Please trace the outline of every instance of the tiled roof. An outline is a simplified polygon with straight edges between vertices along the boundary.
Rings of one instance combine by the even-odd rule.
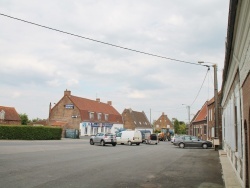
[[[2,110],[6,113],[5,114],[4,120],[13,121],[21,121],[21,120],[18,113],[16,111],[14,107],[10,107],[0,106],[0,113]]]
[[[88,99],[75,96],[70,95],[69,97],[72,101],[79,109],[80,110],[84,110],[96,112],[108,114],[120,115],[118,111],[112,106],[106,103],[100,102],[93,100]]]
[[[135,127],[139,128],[140,127],[147,128],[151,128],[150,122],[148,120],[144,112],[133,111],[132,109],[125,109],[122,114],[126,114],[125,113],[130,115],[131,119],[135,125]],[[124,119],[125,119],[129,120],[128,119],[124,117]]]
[[[106,103],[96,101],[71,95],[68,96],[68,97],[80,111],[80,114],[83,121],[85,120],[89,120],[89,112],[94,112],[99,113],[108,114],[108,122],[121,123],[123,123],[121,114],[111,105]]]
[[[198,122],[206,120],[207,114],[207,102],[205,102],[205,103],[202,107],[195,119],[194,119],[193,123],[196,122]]]

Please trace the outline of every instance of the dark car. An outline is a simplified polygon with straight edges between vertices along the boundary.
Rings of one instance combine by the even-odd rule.
[[[192,147],[201,147],[205,149],[210,148],[208,147],[212,147],[212,142],[208,141],[202,140],[195,136],[185,135],[186,136],[182,136],[178,138],[177,139],[174,143],[174,145],[181,147],[179,148]]]

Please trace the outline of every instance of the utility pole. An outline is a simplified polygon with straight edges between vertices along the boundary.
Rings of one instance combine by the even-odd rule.
[[[219,121],[218,106],[218,89],[217,74],[217,65],[215,64],[213,65],[214,69],[214,94],[215,110],[215,130],[214,128],[215,132],[215,139],[219,139],[218,126]],[[215,145],[215,150],[218,150],[219,145]]]
[[[220,143],[218,124],[219,118],[218,100],[218,89],[217,72],[217,64],[208,62],[199,61],[198,63],[202,64],[203,63],[207,63],[212,64],[212,65],[214,69],[214,99],[215,109],[215,113],[214,130],[214,146],[216,151],[218,150]],[[208,67],[210,66],[207,65],[203,65]]]

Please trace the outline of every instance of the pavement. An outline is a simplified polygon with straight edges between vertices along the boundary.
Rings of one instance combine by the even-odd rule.
[[[226,152],[223,150],[219,150],[219,156],[222,167],[222,171],[224,183],[225,183],[225,188],[242,188],[242,187],[233,168],[231,163],[228,157]]]

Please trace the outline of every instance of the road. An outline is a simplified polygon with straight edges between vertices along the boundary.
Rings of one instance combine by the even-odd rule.
[[[145,145],[145,144],[129,146],[124,145],[110,146],[89,145],[89,141],[85,139],[65,139],[54,141],[0,141],[0,183],[1,187],[8,188],[16,187],[23,188],[32,188],[30,187],[42,188],[61,187],[59,188],[80,187],[103,188],[107,187],[124,188],[132,188],[136,187],[149,188],[165,187],[172,188],[188,187],[186,188],[224,187],[218,153],[212,149],[197,149],[189,148],[181,149],[172,145],[170,142],[161,142],[157,145]]]

